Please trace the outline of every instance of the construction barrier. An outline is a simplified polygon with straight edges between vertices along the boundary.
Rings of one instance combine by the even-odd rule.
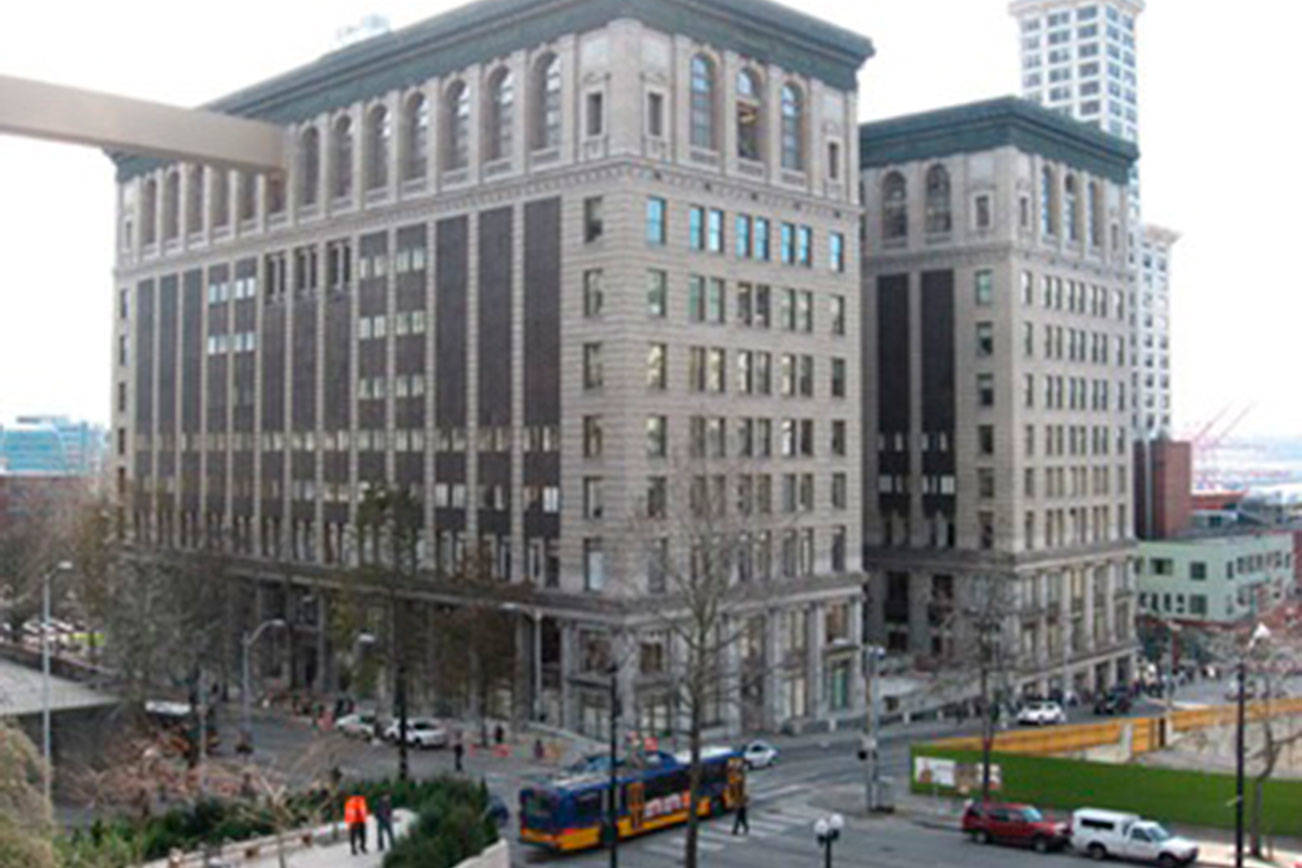
[[[1237,704],[1174,711],[1168,720],[1165,716],[1122,718],[1096,723],[1059,725],[999,732],[994,739],[991,749],[999,753],[1041,756],[1072,754],[1092,749],[1121,744],[1126,728],[1130,730],[1130,754],[1135,755],[1163,748],[1165,727],[1169,725],[1177,733],[1216,726],[1231,725],[1237,721]],[[1254,701],[1245,704],[1245,718],[1249,721],[1270,717],[1302,715],[1302,699],[1291,698]],[[981,751],[981,736],[965,736],[938,740],[929,744],[934,748],[961,751]]]

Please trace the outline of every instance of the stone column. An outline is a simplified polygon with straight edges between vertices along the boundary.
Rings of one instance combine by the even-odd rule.
[[[850,637],[852,645],[857,649],[851,660],[850,685],[850,709],[853,713],[858,714],[865,711],[866,707],[867,688],[863,664],[866,644],[863,628],[863,601],[857,596],[850,600]]]
[[[828,703],[824,688],[825,614],[825,604],[817,603],[810,606],[804,614],[807,621],[807,707],[808,715],[816,720],[826,718],[828,711]]]
[[[930,575],[915,573],[909,573],[908,591],[909,625],[908,647],[911,653],[926,654],[930,651],[930,629],[928,619],[928,607],[930,600]]]
[[[576,624],[571,621],[559,621],[561,651],[559,665],[561,704],[561,727],[574,731],[578,729],[578,713],[576,692],[572,683],[572,677],[576,674],[579,650]]]
[[[763,677],[764,702],[763,727],[767,730],[776,730],[781,721],[779,696],[780,682],[778,675],[782,651],[778,633],[779,612],[772,608],[765,616],[764,625],[764,651],[765,665]]]
[[[739,642],[735,641],[724,646],[720,668],[724,697],[723,716],[726,732],[730,735],[741,735],[741,680]],[[742,620],[732,615],[724,618],[723,630],[727,636],[737,629],[736,621]]]

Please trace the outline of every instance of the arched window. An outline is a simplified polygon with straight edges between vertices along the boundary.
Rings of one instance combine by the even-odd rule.
[[[535,151],[559,147],[561,142],[561,102],[562,90],[561,61],[556,55],[549,53],[539,59],[534,68],[532,89],[533,115],[531,126],[531,146]]]
[[[487,97],[486,110],[486,159],[490,161],[510,158],[512,149],[514,116],[514,81],[511,72],[505,68],[499,68],[490,77]]]
[[[761,125],[762,98],[759,77],[750,69],[743,69],[737,76],[736,92],[737,157],[754,161],[762,159],[761,144],[762,140]]]
[[[352,187],[353,133],[349,116],[343,115],[336,120],[332,129],[332,173],[331,192],[335,198],[351,196]]]
[[[691,144],[696,147],[711,149],[716,149],[715,98],[715,65],[711,59],[703,55],[696,55],[691,62],[690,137]]]
[[[238,174],[238,217],[240,221],[252,220],[256,215],[256,175],[243,171]]]
[[[882,237],[887,240],[907,238],[908,232],[907,185],[904,177],[898,172],[891,172],[884,179],[882,185]]]
[[[405,103],[404,126],[405,158],[404,177],[409,180],[425,177],[427,170],[427,160],[429,117],[428,104],[423,94],[416,92]]]
[[[1040,204],[1041,232],[1045,237],[1056,235],[1057,227],[1057,217],[1054,206],[1056,200],[1055,175],[1051,167],[1043,166],[1041,174]]]
[[[801,91],[793,85],[789,84],[782,87],[781,104],[782,123],[781,128],[782,162],[783,168],[794,171],[804,171],[803,103]]]
[[[141,205],[141,239],[143,244],[151,244],[157,241],[157,209],[158,189],[156,180],[152,177],[145,180],[142,186]]]
[[[1067,238],[1071,241],[1078,241],[1080,237],[1078,213],[1078,195],[1077,180],[1075,174],[1068,174],[1064,180],[1063,215],[1063,221],[1066,227]]]
[[[1098,247],[1102,245],[1103,229],[1102,191],[1100,182],[1094,181],[1089,184],[1088,193],[1088,221],[1089,243],[1091,247]]]
[[[179,230],[179,172],[175,170],[170,170],[165,177],[163,212],[163,236],[165,240],[177,237]]]
[[[444,146],[443,166],[444,170],[455,170],[468,166],[468,145],[470,114],[470,101],[468,88],[464,82],[458,80],[447,89],[444,99]]]
[[[187,175],[185,220],[186,232],[191,233],[199,231],[202,226],[202,212],[204,168],[198,165],[192,165],[187,168]]]
[[[213,168],[213,179],[211,209],[210,219],[213,226],[226,226],[229,221],[229,171],[223,168]]]
[[[319,133],[314,125],[304,130],[300,137],[299,148],[299,178],[298,199],[299,205],[308,206],[316,204],[320,183],[320,150]]]
[[[367,116],[366,141],[367,189],[374,189],[386,186],[388,182],[389,153],[391,138],[391,119],[385,106],[375,106]]]
[[[936,164],[929,168],[926,177],[925,217],[926,232],[930,234],[949,233],[952,229],[951,190],[949,173],[943,165]]]

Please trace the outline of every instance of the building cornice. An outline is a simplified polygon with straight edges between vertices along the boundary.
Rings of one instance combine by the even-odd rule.
[[[333,52],[312,62],[209,103],[207,109],[286,125],[393,91],[410,87],[516,51],[544,45],[566,35],[597,29],[619,19],[634,19],[649,27],[768,61],[792,72],[816,78],[844,91],[855,91],[858,68],[875,52],[869,39],[768,0],[482,0]],[[115,154],[119,182],[163,164],[155,159]]]
[[[1093,125],[1071,119],[1018,97],[1010,96],[872,122],[860,125],[860,169],[877,168],[958,154],[988,151],[1008,146],[1099,175],[1119,184],[1128,184],[1130,168],[1139,156],[1137,145],[1102,131]]]

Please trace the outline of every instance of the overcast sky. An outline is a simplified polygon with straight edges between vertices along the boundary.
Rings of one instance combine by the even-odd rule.
[[[1255,404],[1239,432],[1302,435],[1297,355],[1301,307],[1295,261],[1281,256],[1298,241],[1295,96],[1298,11],[1280,0],[1242,0],[1231,5],[1209,0],[1151,0],[1137,27],[1144,217],[1182,232],[1173,261],[1173,374],[1176,431],[1209,417],[1226,404]],[[0,136],[0,242],[6,274],[0,292],[0,423],[18,413],[55,412],[107,421],[109,414],[113,187],[110,161],[93,149]],[[376,11],[399,27],[459,5],[451,0],[336,0],[197,3],[172,0],[118,0],[114,3],[45,1],[7,4],[0,34],[0,72],[183,105],[196,105],[315,58],[330,48],[337,28]],[[1017,35],[1004,0],[801,0],[800,9],[871,37],[878,52],[860,74],[860,109],[865,120],[1017,92]]]

